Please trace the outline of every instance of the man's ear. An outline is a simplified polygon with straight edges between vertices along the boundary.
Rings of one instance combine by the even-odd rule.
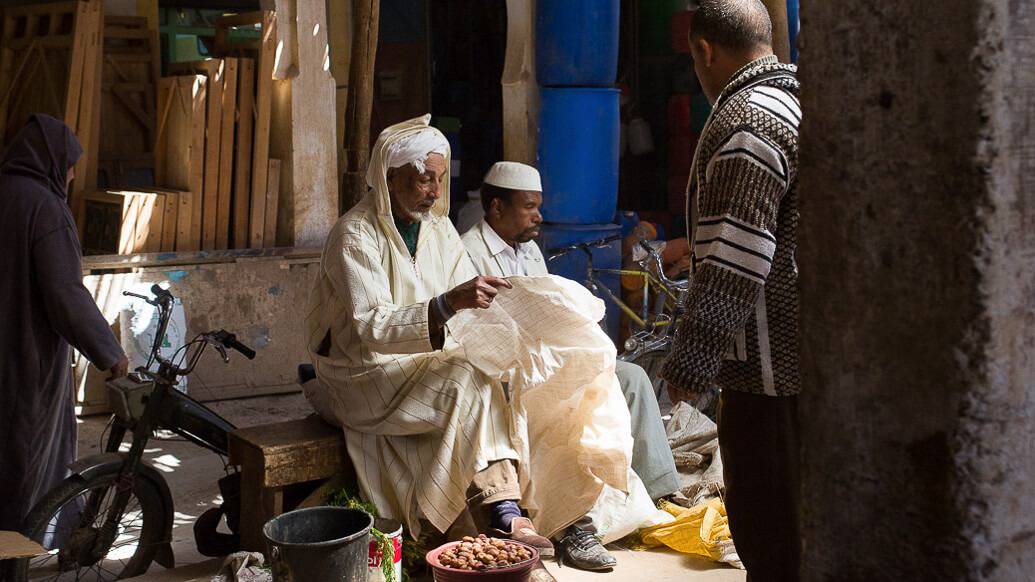
[[[502,204],[501,199],[497,197],[490,201],[489,206],[488,213],[491,215],[497,216],[501,215],[502,211]]]
[[[694,59],[706,67],[711,67],[715,57],[713,47],[707,40],[702,37],[697,37],[690,40],[692,54]]]

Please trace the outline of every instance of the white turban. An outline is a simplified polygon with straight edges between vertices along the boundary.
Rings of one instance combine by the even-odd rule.
[[[425,163],[429,154],[436,153],[445,156],[449,155],[449,143],[441,132],[433,128],[429,128],[411,134],[401,138],[392,143],[387,147],[386,156],[387,168],[397,168],[412,163],[422,175],[426,170]]]

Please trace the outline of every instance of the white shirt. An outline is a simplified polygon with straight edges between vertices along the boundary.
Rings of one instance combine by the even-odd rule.
[[[545,260],[537,244],[533,241],[518,244],[516,248],[505,242],[486,221],[484,219],[464,234],[461,238],[479,274],[503,277],[519,275],[541,276],[549,274]]]

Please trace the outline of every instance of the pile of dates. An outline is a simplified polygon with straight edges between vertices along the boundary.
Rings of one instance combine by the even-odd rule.
[[[440,564],[449,568],[478,571],[512,566],[526,561],[532,558],[532,553],[526,546],[496,538],[491,538],[481,533],[477,538],[467,536],[462,539],[461,543],[443,552],[438,558]]]

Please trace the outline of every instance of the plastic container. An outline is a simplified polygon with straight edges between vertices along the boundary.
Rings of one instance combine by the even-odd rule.
[[[438,558],[443,552],[461,543],[460,541],[445,544],[427,553],[426,558],[428,565],[432,568],[435,582],[464,582],[474,580],[482,582],[527,582],[530,578],[531,571],[539,560],[538,550],[530,546],[516,542],[512,542],[523,546],[531,552],[532,557],[524,562],[508,567],[482,571],[461,570],[444,566],[439,563]]]
[[[339,582],[366,582],[368,574],[369,533],[373,523],[372,515],[360,510],[325,506],[292,511],[273,518],[264,525],[263,530],[269,549],[270,563],[274,581]]]
[[[620,237],[622,227],[618,224],[568,225],[543,223],[538,243],[547,260],[549,273],[571,279],[582,284],[586,283],[588,261],[586,253],[580,250],[571,251],[552,260],[548,260],[552,250],[575,244],[600,240],[611,237],[619,237],[605,247],[592,249],[594,268],[619,269],[621,265],[622,242]],[[612,340],[617,340],[620,326],[620,312],[617,306],[608,299],[605,292],[601,290],[595,294],[604,300],[606,307],[605,328]],[[620,297],[620,277],[616,274],[598,274],[596,276],[599,284],[607,287],[616,297]]]
[[[620,138],[619,95],[618,89],[584,88],[558,89],[545,88],[541,90],[542,97],[538,143],[538,165],[544,188],[542,213],[546,221],[565,224],[596,224],[612,220],[617,204]]]
[[[367,582],[386,582],[382,566],[385,560],[391,560],[396,582],[402,582],[402,536],[403,528],[401,523],[395,520],[380,518],[374,518],[374,528],[385,534],[392,544],[392,555],[386,557],[376,538],[371,535],[368,556],[368,573]]]
[[[619,45],[620,0],[544,0],[536,3],[536,69],[537,81],[541,86],[588,87],[608,87],[616,81]]]
[[[797,38],[800,30],[799,11],[799,0],[787,0],[787,12],[789,31],[790,56],[793,63],[797,63],[798,57]]]

